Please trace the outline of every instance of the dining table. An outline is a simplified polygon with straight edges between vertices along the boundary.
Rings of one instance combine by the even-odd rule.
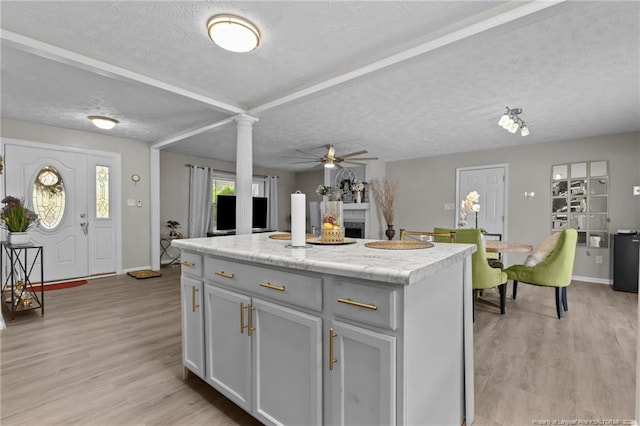
[[[503,241],[487,240],[485,243],[485,251],[493,253],[528,253],[533,250],[533,246],[527,244],[516,242]]]

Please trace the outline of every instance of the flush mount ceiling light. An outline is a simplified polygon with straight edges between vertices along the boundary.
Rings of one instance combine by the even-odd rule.
[[[214,15],[207,23],[208,34],[212,41],[223,49],[238,53],[245,53],[253,50],[259,45],[260,39],[260,34],[256,26],[249,21],[241,17],[227,14]]]
[[[515,108],[511,109],[508,107],[506,107],[506,111],[499,120],[498,125],[511,133],[516,133],[519,128],[522,136],[528,136],[530,133],[528,128],[523,120],[519,116],[522,112],[522,108]]]
[[[89,115],[91,116],[86,117],[97,127],[101,129],[107,130],[111,129],[115,127],[115,125],[119,123],[119,121],[115,119],[107,117],[94,115]]]

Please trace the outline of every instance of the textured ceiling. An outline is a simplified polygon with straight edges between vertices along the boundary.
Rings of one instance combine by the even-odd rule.
[[[302,167],[288,164],[296,149],[311,150],[328,143],[335,144],[339,154],[364,149],[386,161],[625,132],[640,131],[640,5],[636,2],[565,2],[513,19],[513,12],[530,5],[516,2],[229,2],[1,2],[2,47],[2,117],[99,132],[86,121],[86,115],[97,113],[113,116],[122,122],[110,134],[156,143],[170,140],[166,150],[235,162],[235,125],[231,123],[190,137],[171,137],[227,119],[243,109],[261,120],[254,126],[254,164],[298,171]],[[208,18],[217,13],[237,13],[250,19],[262,30],[263,42],[256,51],[243,55],[224,52],[207,39],[204,28]],[[411,49],[468,29],[472,35],[377,70],[368,66],[393,55],[411,53]],[[503,131],[496,122],[506,106],[520,107],[532,134],[526,138]],[[360,76],[337,84],[325,82],[345,77],[362,66],[366,69]],[[473,32],[474,24],[493,20],[486,30]],[[303,96],[285,97],[307,89]]]

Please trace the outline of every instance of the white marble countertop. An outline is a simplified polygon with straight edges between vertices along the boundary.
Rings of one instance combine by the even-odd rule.
[[[306,248],[288,248],[290,241],[267,238],[271,233],[257,234],[189,239],[177,239],[172,241],[173,246],[185,250],[267,265],[371,280],[396,284],[410,285],[472,254],[476,249],[475,245],[464,244],[434,243],[434,247],[425,249],[405,250],[389,250],[364,247],[365,242],[376,240],[356,239],[354,244],[334,245],[310,245]]]

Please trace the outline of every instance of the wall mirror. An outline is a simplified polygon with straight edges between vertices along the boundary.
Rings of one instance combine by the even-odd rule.
[[[609,248],[608,222],[608,162],[603,160],[552,165],[551,174],[551,232],[559,231],[568,227],[575,228],[578,232],[578,244],[595,248]]]

